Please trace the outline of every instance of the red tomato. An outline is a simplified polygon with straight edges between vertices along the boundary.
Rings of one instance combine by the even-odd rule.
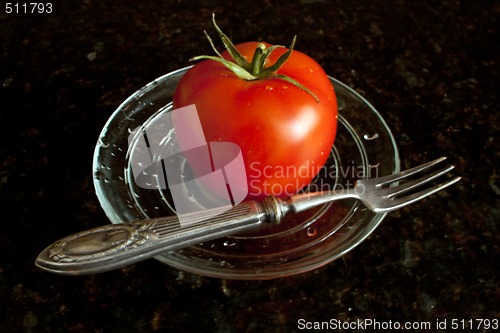
[[[284,80],[274,77],[252,80],[241,79],[224,65],[214,60],[205,60],[198,63],[183,76],[178,85],[174,95],[173,105],[175,109],[195,104],[207,142],[232,142],[240,147],[246,168],[248,189],[248,199],[261,199],[269,195],[284,197],[292,195],[311,182],[328,158],[335,137],[337,121],[337,101],[331,82],[320,65],[307,55],[294,50],[288,59],[275,73],[290,77],[308,89],[310,93]],[[241,55],[250,62],[259,42],[247,42],[235,46]],[[288,48],[276,48],[267,58],[264,67],[274,64],[279,56],[286,52]],[[232,60],[230,54],[226,51],[221,54],[225,59]],[[187,162],[195,166],[196,160]]]

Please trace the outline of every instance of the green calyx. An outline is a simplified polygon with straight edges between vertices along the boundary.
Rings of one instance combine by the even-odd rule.
[[[296,40],[296,35],[293,39],[290,48],[278,58],[276,62],[267,67],[264,67],[267,59],[272,52],[278,48],[285,47],[280,45],[273,45],[267,48],[263,43],[259,43],[255,51],[251,62],[247,61],[236,48],[232,42],[222,31],[215,22],[215,13],[212,16],[214,26],[220,38],[233,61],[223,58],[215,46],[212,40],[205,30],[205,34],[210,44],[217,56],[212,56],[204,55],[193,57],[190,61],[205,60],[212,60],[217,61],[223,64],[240,78],[249,81],[254,80],[274,78],[283,80],[303,90],[308,93],[319,103],[317,96],[306,87],[288,76],[276,73],[279,68],[288,60],[293,50]]]

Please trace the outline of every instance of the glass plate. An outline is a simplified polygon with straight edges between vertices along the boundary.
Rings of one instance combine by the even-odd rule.
[[[366,239],[381,222],[386,215],[373,213],[355,200],[346,200],[328,204],[300,214],[288,216],[279,226],[265,227],[257,233],[232,236],[169,252],[156,257],[159,261],[182,270],[206,276],[230,279],[269,279],[301,273],[320,267],[342,256]],[[148,190],[137,187],[130,174],[130,156],[129,137],[134,130],[152,121],[157,117],[172,110],[172,96],[179,80],[190,67],[186,67],[158,78],[136,92],[121,104],[106,123],[99,137],[94,153],[93,170],[96,193],[103,209],[112,223],[118,223],[175,214],[168,190]],[[351,187],[356,179],[388,175],[399,171],[399,159],[396,144],[390,130],[381,116],[366,100],[349,87],[335,79],[330,78],[336,91],[339,107],[339,121],[335,143],[331,150],[330,158],[307,190],[316,191],[326,184],[329,189]],[[179,168],[185,168],[186,163],[179,163]]]

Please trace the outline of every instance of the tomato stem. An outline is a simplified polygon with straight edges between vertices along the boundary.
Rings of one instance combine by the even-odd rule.
[[[259,43],[254,53],[250,67],[252,75],[253,75],[258,78],[259,78],[261,70],[265,61],[267,57],[265,56],[266,52],[265,44]]]
[[[221,40],[233,61],[225,59],[217,49],[211,38],[205,30],[204,33],[217,56],[213,56],[203,55],[194,57],[190,59],[191,61],[204,60],[213,60],[221,63],[243,80],[253,80],[274,78],[283,80],[303,90],[308,93],[319,103],[318,97],[306,87],[290,77],[276,73],[279,69],[288,59],[293,51],[296,40],[296,36],[293,37],[292,42],[288,50],[280,56],[275,63],[265,68],[266,62],[270,54],[278,48],[282,48],[285,46],[277,45],[273,45],[267,48],[264,43],[259,43],[250,62],[245,59],[237,49],[228,36],[223,33],[216,23],[215,16],[213,12],[212,17],[213,24]]]

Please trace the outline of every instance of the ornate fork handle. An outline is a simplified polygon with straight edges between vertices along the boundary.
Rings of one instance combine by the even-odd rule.
[[[54,273],[70,275],[80,275],[98,273],[115,269],[150,258],[161,253],[203,242],[207,240],[251,230],[257,227],[264,221],[272,221],[270,212],[274,212],[279,205],[272,209],[268,208],[269,204],[278,205],[278,201],[269,199],[261,203],[254,201],[247,201],[215,217],[192,224],[181,226],[177,216],[138,221],[129,223],[106,225],[74,234],[57,241],[40,253],[34,264],[41,268]]]

